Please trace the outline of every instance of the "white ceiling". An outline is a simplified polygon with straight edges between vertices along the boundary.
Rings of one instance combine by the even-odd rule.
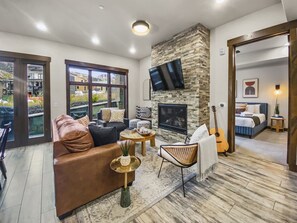
[[[211,29],[235,19],[280,2],[280,0],[227,0],[219,5],[215,0],[0,0],[0,31],[8,32],[50,40],[110,53],[132,58],[139,59],[150,55],[151,46],[167,39],[173,35],[195,24],[200,23]],[[152,25],[152,30],[147,36],[143,37],[135,36],[131,31],[130,27],[133,21],[139,19],[143,19],[148,21]],[[35,22],[43,21],[47,26],[50,31],[43,33],[35,28]],[[96,46],[92,44],[91,39],[95,34],[100,40],[100,45]],[[137,52],[133,55],[129,53],[129,49],[133,46]],[[99,10],[99,5],[104,5],[104,10]]]
[[[291,21],[297,19],[297,1],[295,0],[282,0],[282,4],[285,11],[286,16],[288,21]]]

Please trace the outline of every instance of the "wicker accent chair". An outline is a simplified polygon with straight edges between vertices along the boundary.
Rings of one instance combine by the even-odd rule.
[[[197,143],[193,144],[183,144],[165,145],[160,146],[160,148],[158,152],[158,155],[162,158],[163,158],[160,169],[158,175],[159,178],[164,161],[167,161],[181,168],[181,170],[183,191],[184,198],[185,196],[184,181],[183,172],[183,168],[188,168],[192,166],[196,163],[197,163],[197,158],[198,144]],[[187,139],[186,138],[185,143],[186,143]]]

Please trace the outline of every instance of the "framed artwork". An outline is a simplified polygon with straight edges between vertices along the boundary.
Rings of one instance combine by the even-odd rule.
[[[259,82],[258,78],[254,78],[256,79],[249,79],[243,80],[243,97],[246,98],[257,98],[258,96],[258,88]]]

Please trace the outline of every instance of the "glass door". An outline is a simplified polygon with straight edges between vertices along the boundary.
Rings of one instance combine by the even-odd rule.
[[[8,136],[8,141],[13,143],[15,139],[14,134],[14,90],[13,92],[14,86],[14,76],[15,66],[14,62],[0,60],[0,128],[3,128],[5,124],[11,122],[12,126]]]
[[[49,66],[50,58],[31,55],[4,52],[0,51],[0,128],[10,121],[12,124],[12,130],[9,134],[7,147],[11,148],[16,147],[37,144],[51,141],[50,116],[50,89]]]

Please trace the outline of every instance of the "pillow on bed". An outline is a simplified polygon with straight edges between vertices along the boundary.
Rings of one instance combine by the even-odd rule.
[[[254,104],[252,105],[248,104],[246,110],[247,111],[251,113],[258,114],[260,113],[260,104]]]
[[[246,108],[247,104],[241,103],[236,103],[235,112],[236,114],[240,114],[245,111],[246,111]]]

